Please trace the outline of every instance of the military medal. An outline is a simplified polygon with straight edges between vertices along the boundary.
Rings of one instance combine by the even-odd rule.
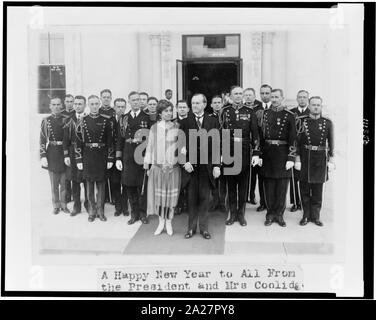
[[[279,118],[277,118],[277,124],[279,127],[281,119]]]

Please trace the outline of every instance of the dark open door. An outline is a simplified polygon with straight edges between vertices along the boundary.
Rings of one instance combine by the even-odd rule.
[[[185,92],[184,88],[185,84],[184,75],[185,72],[184,67],[184,62],[181,60],[176,60],[176,77],[177,77],[176,81],[177,89],[176,88],[177,94],[177,98],[176,102],[180,100],[185,99]]]

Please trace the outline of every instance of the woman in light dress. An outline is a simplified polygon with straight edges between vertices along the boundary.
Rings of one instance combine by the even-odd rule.
[[[173,234],[172,221],[177,204],[180,191],[181,174],[178,162],[178,134],[179,124],[172,119],[173,113],[173,106],[168,100],[160,100],[157,106],[157,110],[159,121],[152,126],[150,130],[144,161],[144,169],[147,170],[148,177],[147,200],[147,215],[157,214],[159,217],[159,224],[153,235],[160,235],[166,226],[166,233],[171,236]]]

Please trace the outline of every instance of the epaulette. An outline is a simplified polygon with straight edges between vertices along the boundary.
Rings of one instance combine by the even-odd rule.
[[[332,121],[326,114],[325,116],[321,116],[321,118],[326,119],[324,120]]]
[[[295,113],[294,112],[290,110],[286,107],[284,110],[295,116]]]
[[[102,114],[99,115],[107,119],[109,119],[113,116]]]

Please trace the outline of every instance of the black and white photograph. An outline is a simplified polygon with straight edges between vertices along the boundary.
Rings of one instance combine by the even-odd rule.
[[[6,122],[7,126],[6,221],[5,291],[99,292],[103,296],[108,292],[189,294],[244,293],[328,293],[338,297],[364,296],[363,268],[363,4],[338,4],[324,8],[177,6],[95,6],[45,6],[7,6],[6,71]]]

